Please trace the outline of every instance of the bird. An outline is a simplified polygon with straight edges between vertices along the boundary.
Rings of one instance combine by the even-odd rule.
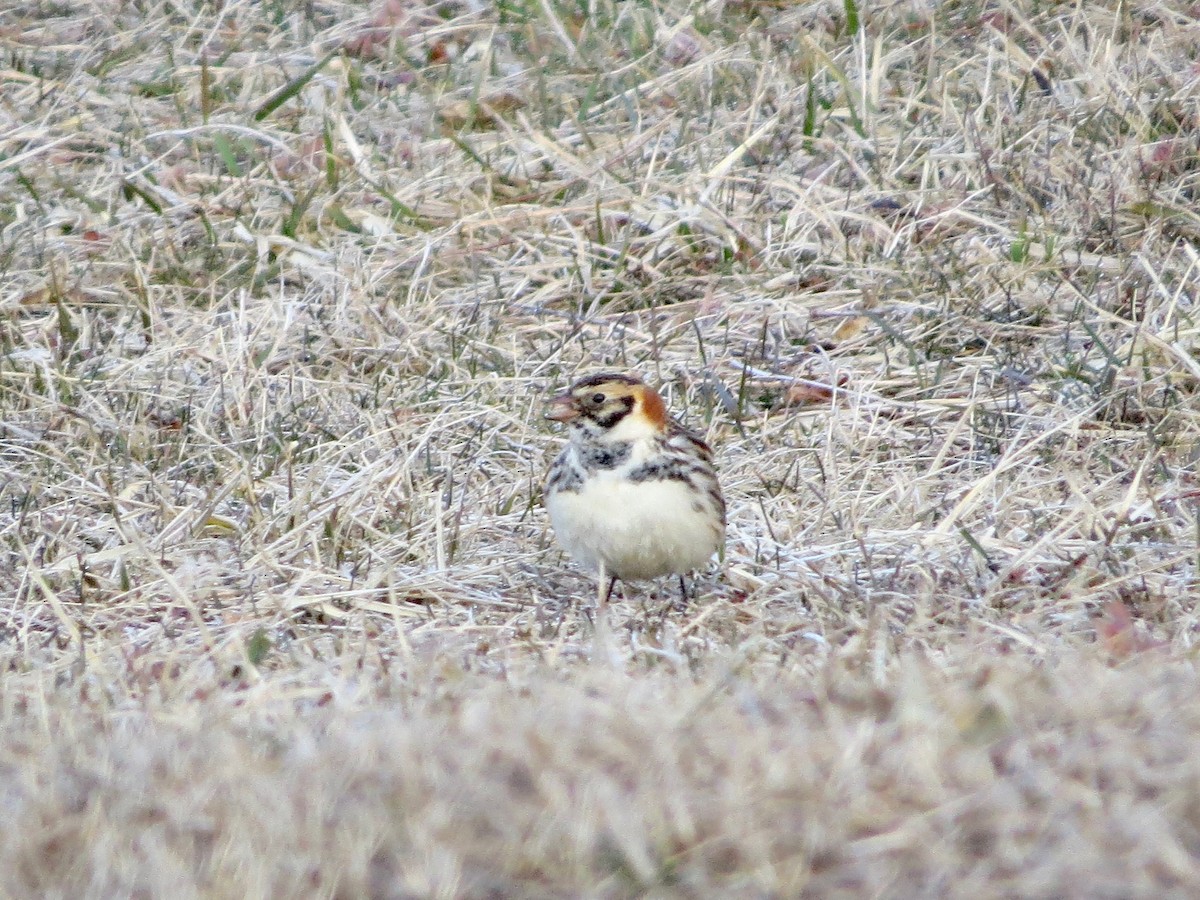
[[[642,380],[626,374],[604,373],[582,378],[551,400],[545,417],[568,426],[569,441],[549,469],[544,496],[556,540],[580,566],[597,573],[598,604],[604,607],[617,581],[651,580],[666,575],[678,575],[683,603],[687,601],[685,574],[706,564],[725,542],[726,507],[709,445],[670,416],[660,394]]]

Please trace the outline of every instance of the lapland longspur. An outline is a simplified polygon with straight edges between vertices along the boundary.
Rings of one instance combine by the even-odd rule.
[[[686,598],[683,574],[704,564],[724,544],[725,506],[709,446],[670,417],[659,393],[636,378],[618,374],[599,374],[579,380],[565,393],[552,399],[546,418],[569,424],[570,441],[550,469],[544,497],[558,541],[578,563],[599,574],[602,604],[609,598],[616,580],[642,580],[675,573]]]

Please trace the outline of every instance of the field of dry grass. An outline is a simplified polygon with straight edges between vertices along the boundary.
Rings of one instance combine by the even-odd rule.
[[[87,3],[10,3],[0,14],[0,667],[0,894],[5,896],[422,897],[1164,897],[1200,893],[1199,457],[1200,453],[1200,8],[1189,2],[756,2],[661,0]],[[539,491],[561,436],[540,417],[545,399],[578,375],[604,369],[638,372],[662,388],[672,410],[714,444],[730,509],[729,543],[687,610],[670,609],[671,584],[632,585],[611,608],[612,652],[595,653],[591,582],[553,545]]]

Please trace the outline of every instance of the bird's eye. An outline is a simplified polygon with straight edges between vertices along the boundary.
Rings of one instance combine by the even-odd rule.
[[[591,402],[595,405],[601,405],[605,400],[605,395],[602,393],[595,393],[591,398]]]

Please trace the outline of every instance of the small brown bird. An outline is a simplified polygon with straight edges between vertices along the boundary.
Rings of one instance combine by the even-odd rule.
[[[671,418],[659,394],[639,379],[619,374],[599,374],[579,380],[565,393],[552,399],[546,418],[569,424],[570,441],[551,467],[545,491],[545,500],[558,541],[578,563],[599,574],[602,604],[607,601],[617,580],[650,579],[669,574],[677,574],[686,600],[685,573],[705,564],[724,543],[725,505],[708,444]]]

